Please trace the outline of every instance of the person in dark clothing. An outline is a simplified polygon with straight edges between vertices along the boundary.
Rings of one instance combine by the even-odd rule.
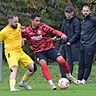
[[[84,5],[82,9],[82,13],[84,17],[82,21],[81,28],[80,45],[79,60],[79,66],[78,75],[78,79],[79,83],[84,84],[85,84],[85,83],[87,80],[91,72],[93,60],[94,56],[96,52],[96,14],[93,14],[91,11],[89,6],[88,5]]]
[[[74,16],[74,8],[71,6],[67,6],[66,8],[65,6],[64,14],[65,12],[65,17],[64,17],[62,26],[61,31],[67,35],[68,39],[67,41],[63,42],[61,40],[61,42],[60,46],[59,51],[66,60],[68,62],[70,69],[71,75],[73,71],[73,51],[74,53],[74,54],[78,52],[79,47],[79,43],[80,39],[79,41],[80,35],[80,22],[77,17]],[[66,77],[65,71],[62,66],[63,65],[60,65],[60,69],[61,75],[62,78]],[[78,56],[74,56],[76,57],[75,60],[79,59],[78,58]]]

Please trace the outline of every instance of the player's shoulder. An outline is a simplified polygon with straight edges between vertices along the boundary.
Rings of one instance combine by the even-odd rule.
[[[22,32],[28,32],[32,31],[32,30],[31,26],[21,26]]]
[[[0,32],[7,32],[9,28],[9,25],[5,26],[3,29],[2,28]]]
[[[22,24],[18,23],[18,27],[21,27],[21,25]]]
[[[41,23],[39,27],[40,28],[45,28],[49,27],[47,24],[43,23]]]
[[[25,29],[28,30],[32,30],[32,27],[30,26],[25,26]]]

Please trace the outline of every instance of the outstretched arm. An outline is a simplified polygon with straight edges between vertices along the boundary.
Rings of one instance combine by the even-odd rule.
[[[45,24],[44,23],[43,30],[49,33],[52,33],[53,34],[61,37],[61,39],[67,39],[67,36],[63,33],[60,31],[56,30],[53,28]]]

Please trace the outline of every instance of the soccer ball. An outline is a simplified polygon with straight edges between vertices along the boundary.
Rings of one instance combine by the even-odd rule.
[[[60,80],[59,78],[58,85],[59,87],[64,90],[68,88],[69,86],[69,80],[65,78],[61,78]]]

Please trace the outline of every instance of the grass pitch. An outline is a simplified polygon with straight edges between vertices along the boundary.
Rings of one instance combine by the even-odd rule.
[[[3,77],[2,83],[0,83],[0,96],[96,96],[96,64],[93,65],[93,68],[90,76],[87,83],[84,85],[80,85],[70,84],[70,87],[69,88],[65,90],[61,90],[58,86],[57,83],[60,77],[60,74],[58,65],[54,63],[53,65],[49,65],[49,68],[50,72],[52,75],[53,80],[57,87],[57,90],[52,91],[50,87],[42,75],[41,69],[39,65],[38,64],[38,69],[36,73],[32,76],[28,82],[30,85],[31,87],[32,85],[32,90],[30,91],[28,91],[22,88],[19,88],[21,90],[18,92],[10,92],[9,89],[8,79],[9,79],[10,70],[8,70],[8,67],[6,63],[3,63],[3,75],[2,79]],[[18,74],[17,77],[17,87],[19,87],[18,84],[18,83],[21,79],[25,71],[25,69],[20,69]],[[73,75],[76,77],[77,76],[77,72],[78,66],[76,63],[74,66],[74,71]]]

